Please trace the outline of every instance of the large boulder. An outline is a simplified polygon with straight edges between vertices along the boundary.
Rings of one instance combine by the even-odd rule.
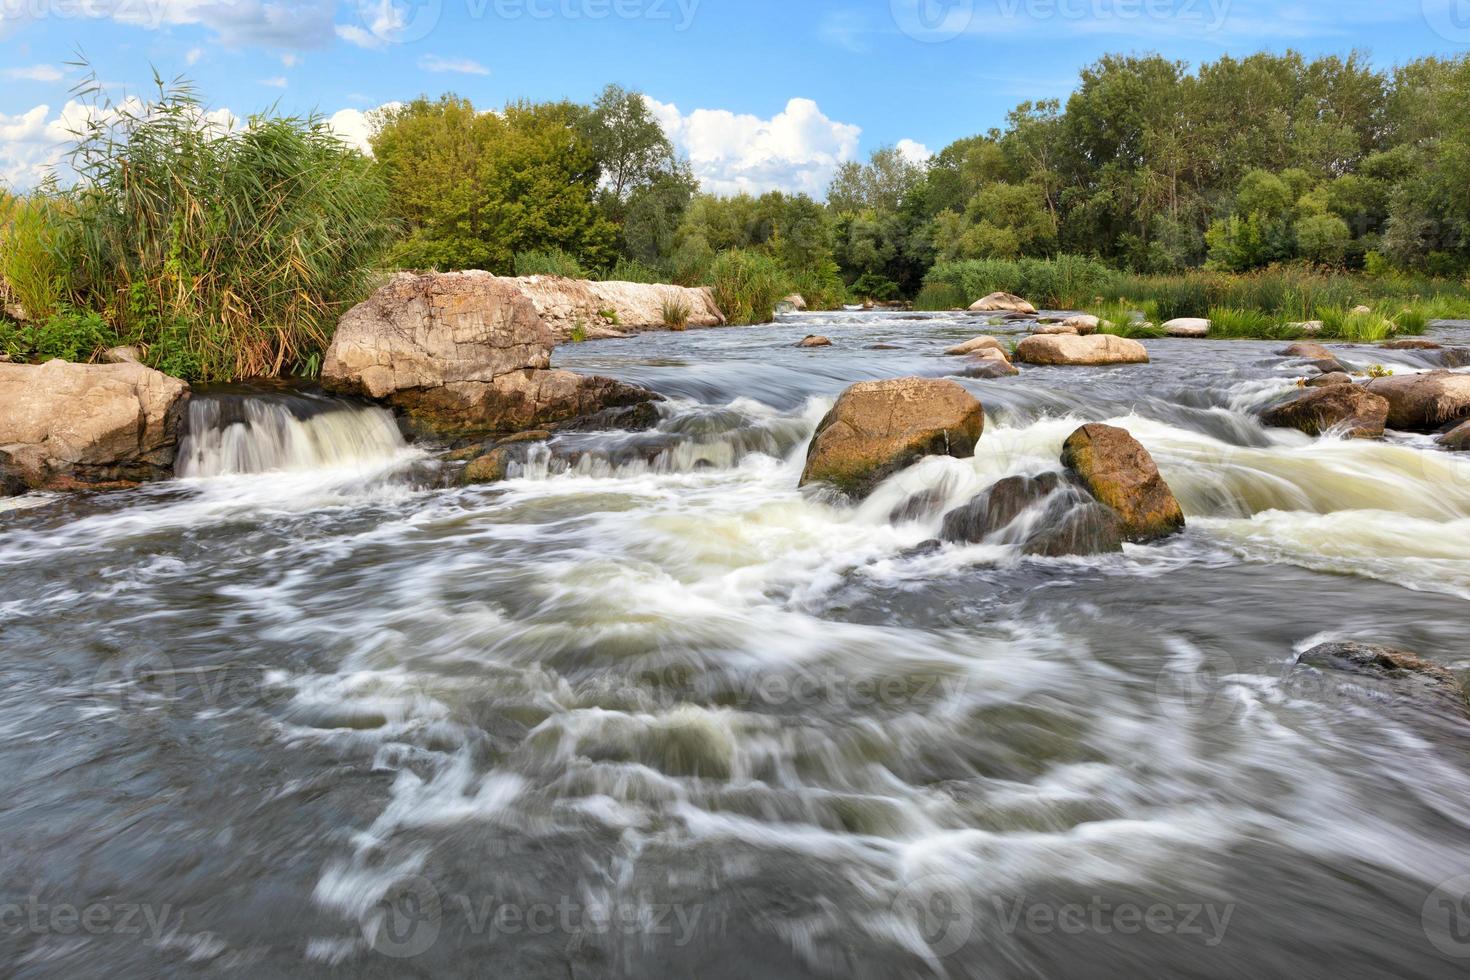
[[[886,477],[928,455],[946,455],[958,458],[970,458],[985,426],[983,408],[977,399],[954,381],[911,377],[854,384],[844,392],[818,426],[810,446],[800,484],[824,483],[833,485],[853,499],[865,498]]]
[[[948,355],[955,356],[961,356],[973,354],[989,349],[999,351],[1008,361],[1010,356],[1003,344],[993,336],[980,336],[951,347],[944,352]]]
[[[1365,385],[1367,390],[1386,399],[1389,404],[1387,424],[1393,429],[1424,432],[1434,432],[1447,425],[1470,417],[1470,375],[1458,374],[1447,371],[1434,371],[1429,373],[1400,375],[1370,380]]]
[[[548,369],[555,337],[517,282],[480,271],[423,274],[401,273],[342,317],[323,363],[322,382],[329,387],[383,400],[403,391],[424,390],[459,383],[491,383],[499,376],[524,369]]]
[[[86,484],[133,482],[171,477],[188,384],[136,363],[87,365],[55,360],[39,365],[0,363],[0,471],[9,471],[9,481],[35,488],[62,488]]]
[[[1185,517],[1179,504],[1147,450],[1125,430],[1099,423],[1079,427],[1065,442],[1062,454],[1063,467],[1100,502],[1118,513],[1126,540],[1145,543],[1170,535],[1185,527]]]
[[[1130,339],[1107,334],[1088,336],[1077,336],[1065,335],[1031,336],[1021,341],[1016,352],[1016,360],[1037,365],[1092,366],[1118,364],[1148,363],[1149,357],[1146,348],[1140,343]]]
[[[1383,435],[1389,411],[1389,400],[1349,383],[1320,387],[1296,396],[1261,413],[1262,423],[1271,427],[1294,428],[1312,436],[1317,436],[1341,426],[1350,438],[1377,438]]]
[[[575,418],[648,404],[659,399],[652,392],[607,379],[549,370],[554,334],[518,281],[479,272],[437,274],[400,274],[343,317],[324,362],[321,380],[326,387],[382,400],[405,411],[419,428],[436,433],[504,432],[565,423]]]
[[[1029,315],[1033,315],[1037,312],[1032,304],[1018,296],[1003,292],[995,292],[977,301],[969,307],[969,312],[1011,312]]]
[[[1211,328],[1211,320],[1203,318],[1177,318],[1165,322],[1162,327],[1166,334],[1171,337],[1189,339],[1202,339],[1208,336]]]
[[[610,281],[593,281],[551,276],[532,276],[510,280],[530,301],[559,344],[580,335],[589,339],[622,336],[630,332],[720,326],[726,322],[709,288]]]

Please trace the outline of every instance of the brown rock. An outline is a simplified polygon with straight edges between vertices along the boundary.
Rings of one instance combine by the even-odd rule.
[[[1053,336],[1031,336],[1021,341],[1016,352],[1016,360],[1038,365],[1090,366],[1116,364],[1149,363],[1147,349],[1137,341],[1112,335],[1100,334],[1086,337],[1065,335]]]
[[[1382,437],[1389,410],[1388,400],[1350,383],[1327,386],[1300,395],[1268,409],[1261,414],[1262,422],[1267,426],[1297,429],[1311,436],[1318,436],[1336,427],[1345,427],[1350,438],[1377,438]]]
[[[1426,339],[1408,338],[1381,342],[1379,348],[1389,350],[1440,350],[1444,346],[1436,342]]]
[[[998,350],[1008,361],[1010,356],[1003,344],[993,336],[979,336],[963,343],[951,347],[944,352],[948,355],[961,356],[975,354],[987,349]]]
[[[1319,375],[1305,381],[1305,386],[1309,388],[1318,388],[1339,385],[1353,385],[1353,379],[1348,373],[1337,371]]]
[[[325,386],[382,400],[401,392],[425,390],[463,383],[487,384],[510,372],[549,367],[554,335],[517,283],[482,272],[423,274],[401,273],[342,318],[324,361],[321,378]]]
[[[1470,422],[1464,422],[1449,432],[1440,436],[1437,441],[1441,445],[1454,451],[1465,451],[1470,450]]]
[[[1065,327],[1071,327],[1080,335],[1090,335],[1096,333],[1101,325],[1101,321],[1097,316],[1088,314],[1080,314],[1063,319],[1060,324]]]
[[[1399,430],[1433,432],[1448,424],[1470,417],[1470,376],[1443,371],[1419,374],[1407,374],[1370,380],[1363,386],[1368,390],[1387,399],[1389,403],[1388,426]]]
[[[830,339],[824,336],[814,335],[809,335],[795,345],[800,348],[814,348],[831,347],[832,343]]]
[[[1315,361],[1336,361],[1336,354],[1328,348],[1320,344],[1312,342],[1294,342],[1279,352],[1279,356],[1298,358]]]
[[[1185,517],[1179,504],[1148,452],[1126,430],[1097,423],[1081,426],[1068,438],[1063,448],[1062,463],[1096,499],[1119,513],[1127,541],[1140,542],[1163,538],[1185,527]]]
[[[1443,666],[1424,659],[1412,653],[1383,646],[1348,641],[1324,643],[1307,651],[1296,660],[1299,665],[1353,674],[1374,680],[1390,682],[1408,691],[1446,702],[1463,711],[1467,706],[1465,693],[1453,673]]]
[[[182,413],[189,386],[184,382],[138,364],[84,365],[55,360],[40,365],[0,364],[0,457],[9,461],[4,468],[33,488],[140,481],[171,477]]]
[[[1066,323],[1038,324],[1032,330],[1033,335],[1040,336],[1063,336],[1068,335],[1077,336],[1082,334],[1075,326]]]
[[[1012,312],[1030,315],[1034,315],[1036,311],[1033,305],[1020,297],[1004,292],[995,292],[977,301],[969,307],[969,312]]]
[[[497,377],[493,382],[460,382],[435,388],[401,391],[388,399],[428,431],[463,433],[503,433],[563,424],[580,418],[646,405],[662,399],[652,392],[608,378],[585,376],[558,370],[524,370]],[[616,417],[610,418],[608,427],[616,427]]]
[[[982,404],[955,382],[912,377],[856,384],[846,389],[816,429],[800,484],[829,483],[854,499],[864,498],[886,477],[928,455],[945,455],[969,459],[985,425]]]
[[[125,363],[142,363],[144,357],[137,346],[122,346],[108,349],[100,357],[101,362],[110,364]]]
[[[1011,525],[1022,513],[1043,501],[1062,487],[1062,478],[1060,473],[1045,473],[1036,477],[1015,476],[1002,479],[964,505],[945,514],[940,537],[944,540],[959,543],[978,543]]]

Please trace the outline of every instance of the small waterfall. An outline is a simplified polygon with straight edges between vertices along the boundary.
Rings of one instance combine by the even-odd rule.
[[[313,470],[378,462],[392,458],[406,447],[391,413],[382,408],[300,393],[260,392],[238,393],[196,395],[189,403],[187,425],[176,463],[176,474],[183,478],[228,476],[283,471]]]

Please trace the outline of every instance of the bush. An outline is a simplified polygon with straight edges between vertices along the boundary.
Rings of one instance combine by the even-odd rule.
[[[118,336],[147,345],[151,364],[167,365],[189,380],[225,380],[308,371],[317,364],[341,313],[366,294],[373,265],[382,254],[394,225],[386,218],[387,194],[370,161],[341,142],[321,118],[255,116],[240,132],[224,132],[206,118],[202,105],[185,82],[169,88],[158,80],[158,98],[148,105],[97,103],[70,159],[79,184],[53,201],[62,213],[60,238],[71,277],[66,301],[115,325]]]
[[[793,291],[800,294],[807,304],[809,310],[831,310],[841,308],[847,299],[847,290],[836,263],[828,261],[816,268],[791,273]]]
[[[891,279],[872,273],[864,273],[849,287],[849,294],[857,303],[869,300],[888,301],[897,298],[900,291],[898,284]]]
[[[537,275],[584,279],[589,277],[576,258],[570,254],[559,249],[552,249],[544,251],[527,251],[517,253],[514,258],[515,274],[521,277]]]
[[[771,323],[777,302],[790,291],[790,282],[786,272],[774,258],[759,252],[736,249],[717,255],[709,268],[707,284],[711,286],[716,303],[731,324]]]
[[[1078,309],[1100,296],[1108,296],[1120,278],[1120,274],[1100,262],[1076,256],[1061,255],[1051,259],[987,260],[970,260],[935,264],[925,278],[925,286],[945,286],[965,295],[959,306],[964,307],[993,292],[1002,291],[1021,296],[1039,307],[1062,309]],[[1111,292],[1111,298],[1121,298],[1123,293]]]
[[[925,311],[937,311],[964,310],[973,302],[961,288],[948,283],[935,282],[924,285],[919,292],[914,302],[915,309]]]
[[[664,300],[661,309],[662,322],[671,330],[682,331],[686,329],[691,315],[690,307],[681,300]]]
[[[651,266],[626,258],[620,258],[613,266],[595,277],[603,281],[629,282],[647,284],[656,284],[669,282],[669,275]],[[517,265],[519,271],[519,259]]]

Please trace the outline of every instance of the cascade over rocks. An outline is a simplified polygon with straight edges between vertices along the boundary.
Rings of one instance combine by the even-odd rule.
[[[1434,432],[1447,425],[1470,417],[1470,376],[1439,370],[1420,374],[1407,374],[1370,380],[1363,386],[1369,391],[1386,399],[1389,403],[1388,426],[1395,429],[1422,432]]]
[[[887,477],[926,456],[937,454],[970,459],[984,428],[984,411],[979,401],[954,381],[912,377],[859,383],[847,388],[818,426],[811,443],[800,486],[827,482],[855,500],[864,498]]]
[[[1390,405],[1387,399],[1350,383],[1326,385],[1264,410],[1260,416],[1263,424],[1273,427],[1294,428],[1312,436],[1318,436],[1336,427],[1346,426],[1350,438],[1377,438],[1383,435]]]
[[[137,363],[92,365],[53,360],[40,365],[0,363],[0,481],[10,486],[64,489],[88,484],[125,483],[171,477],[188,384]]]
[[[966,504],[946,514],[940,535],[943,541],[974,544],[989,540],[999,543],[1019,543],[1023,554],[1054,557],[1095,554],[1120,551],[1125,537],[1120,515],[1095,500],[1063,474],[1052,472],[1034,476],[1013,476],[1002,479]]]
[[[1437,441],[1440,445],[1455,451],[1463,451],[1470,450],[1470,422],[1465,422],[1448,432],[1440,436]]]
[[[654,393],[606,378],[594,378],[549,369],[554,331],[518,281],[479,272],[422,274],[401,273],[342,318],[325,360],[321,379],[328,389],[364,395],[404,409],[416,425],[437,432],[502,432],[569,422],[574,419],[660,400]]]
[[[1105,334],[1086,336],[1064,334],[1031,336],[1021,341],[1016,350],[1016,360],[1036,365],[1095,366],[1114,364],[1148,363],[1149,356],[1145,347],[1139,342],[1126,338]]]
[[[1125,430],[1099,423],[1079,427],[1065,442],[1061,458],[1064,467],[1093,497],[1119,514],[1125,541],[1146,542],[1174,534],[1185,526],[1185,517],[1177,500],[1147,450]]]

